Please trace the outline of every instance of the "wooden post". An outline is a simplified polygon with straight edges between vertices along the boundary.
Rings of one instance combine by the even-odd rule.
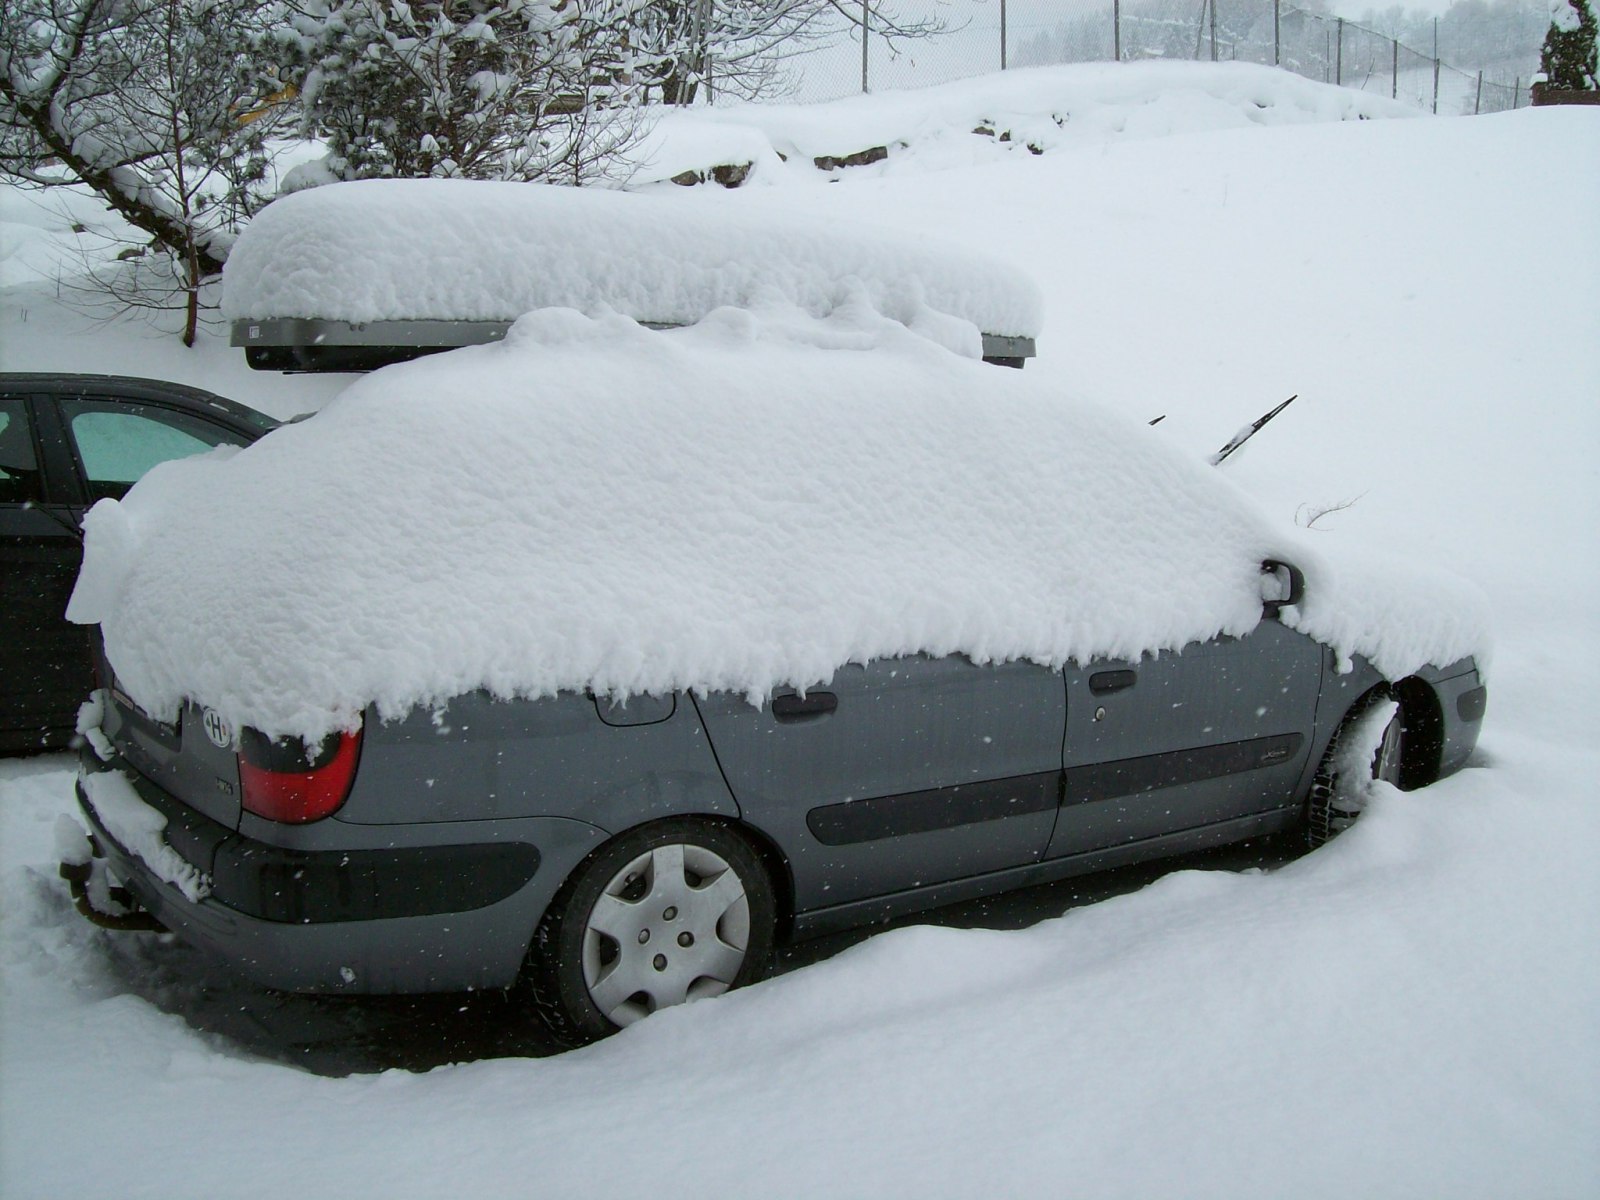
[[[1398,54],[1399,44],[1397,40],[1392,39],[1392,78],[1391,99],[1397,99],[1398,93]]]
[[[1515,76],[1513,102],[1513,110],[1519,107],[1520,97],[1520,75]]]
[[[1000,0],[1000,66],[1002,71],[1007,70],[1007,0]]]
[[[1281,66],[1280,12],[1280,0],[1273,0],[1274,34],[1274,66]]]
[[[1481,112],[1481,100],[1483,77],[1483,71],[1480,69],[1477,76],[1477,82],[1474,111],[1474,115],[1479,115]]]
[[[1218,61],[1217,56],[1216,33],[1216,0],[1210,0],[1210,55],[1212,63]]]
[[[1342,87],[1342,53],[1344,20],[1341,16],[1337,21],[1337,50],[1335,84]]]
[[[1113,0],[1114,51],[1114,61],[1122,62],[1120,31],[1120,10],[1121,0]]]

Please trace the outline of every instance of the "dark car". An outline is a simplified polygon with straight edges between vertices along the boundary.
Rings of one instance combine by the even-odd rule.
[[[0,373],[0,754],[64,746],[72,734],[78,709],[92,686],[88,630],[62,619],[82,557],[79,521],[87,507],[103,497],[119,498],[155,464],[223,445],[247,445],[278,424],[276,419],[198,389],[143,379],[93,375]]]

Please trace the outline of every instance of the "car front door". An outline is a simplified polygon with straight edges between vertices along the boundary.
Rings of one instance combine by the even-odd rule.
[[[807,911],[1038,862],[1056,819],[1065,710],[1062,673],[1024,661],[980,667],[960,656],[914,656],[847,666],[802,697],[786,689],[756,708],[741,697],[719,692],[697,701],[708,735],[743,816],[786,850],[794,876],[797,911]]]
[[[1096,851],[1280,809],[1291,802],[1310,753],[1323,652],[1315,642],[1269,618],[1242,638],[1220,638],[1134,661],[1097,661],[1065,670],[1068,709],[1062,806],[1046,857],[1057,858]]]
[[[38,397],[24,393],[0,395],[0,681],[0,751],[13,752],[55,745],[72,726],[77,706],[89,692],[88,630],[66,623],[62,616],[82,558],[76,518],[81,510],[61,446],[49,444],[50,427],[41,429],[34,415]]]

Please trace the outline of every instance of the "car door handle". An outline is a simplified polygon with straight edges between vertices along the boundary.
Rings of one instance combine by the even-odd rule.
[[[832,713],[838,706],[838,699],[835,693],[814,690],[803,697],[797,694],[786,694],[775,697],[772,702],[772,712],[777,721],[787,723],[798,723],[818,719]]]
[[[1136,682],[1137,676],[1134,670],[1116,670],[1092,674],[1089,683],[1091,693],[1095,695],[1104,695],[1131,688]]]

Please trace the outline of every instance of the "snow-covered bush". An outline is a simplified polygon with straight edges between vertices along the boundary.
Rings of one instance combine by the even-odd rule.
[[[305,134],[325,136],[330,148],[327,166],[334,178],[453,177],[586,183],[613,175],[640,126],[623,32],[628,0],[303,0],[288,23],[268,40],[274,55],[299,84]]]

